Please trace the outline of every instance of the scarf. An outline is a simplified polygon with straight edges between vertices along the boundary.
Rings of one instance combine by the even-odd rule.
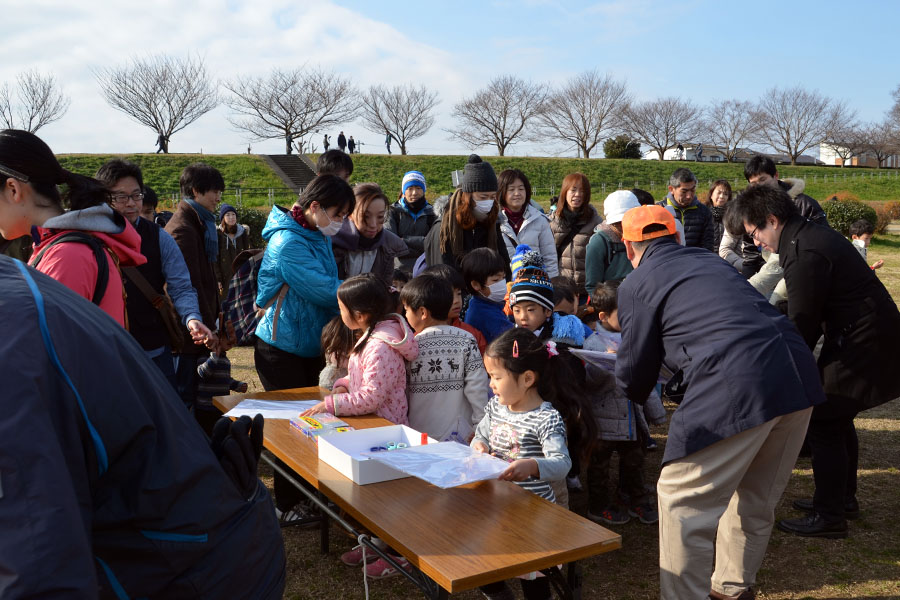
[[[423,196],[413,203],[408,203],[405,197],[401,199],[401,203],[407,210],[414,221],[420,216],[427,203],[427,199]]]
[[[362,251],[366,251],[370,250],[374,246],[378,245],[381,240],[384,230],[382,229],[372,238],[368,238],[362,235],[361,234],[357,235],[357,249]]]
[[[581,212],[574,212],[569,209],[568,206],[564,206],[561,216],[561,220],[568,230],[571,230],[575,228],[581,216]]]
[[[313,231],[317,231],[317,229],[310,225],[306,219],[304,214],[304,210],[298,205],[294,205],[290,212],[292,218],[302,227],[308,230]]]
[[[216,231],[216,220],[214,214],[190,197],[184,199],[197,213],[205,227],[204,234],[205,251],[209,262],[215,263],[218,255],[218,237]]]
[[[709,206],[710,210],[716,223],[720,223],[724,215],[725,209],[727,207],[721,207]]]
[[[508,219],[510,225],[517,235],[524,221],[524,213],[528,207],[526,203],[519,212],[514,212],[505,207],[502,208]]]

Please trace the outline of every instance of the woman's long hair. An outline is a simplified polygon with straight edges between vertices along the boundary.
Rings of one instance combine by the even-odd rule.
[[[440,249],[442,253],[452,253],[458,263],[465,256],[464,242],[464,232],[473,229],[478,223],[474,211],[475,204],[470,193],[457,190],[451,195],[442,216],[440,230]],[[487,229],[487,247],[496,248],[497,242],[496,229],[495,225],[499,214],[499,203],[495,202],[491,211],[481,225]]]
[[[563,180],[555,214],[557,218],[561,217],[564,209],[568,206],[567,201],[567,195],[569,190],[577,184],[580,185],[584,201],[578,213],[579,218],[586,217],[590,209],[591,188],[589,180],[584,174],[576,172],[568,175]]]

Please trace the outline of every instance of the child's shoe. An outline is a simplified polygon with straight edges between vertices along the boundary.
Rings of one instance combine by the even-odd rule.
[[[353,567],[357,567],[363,565],[363,545],[360,544],[354,547],[349,551],[341,555],[340,560],[346,565]],[[365,563],[373,562],[380,557],[370,548],[365,548]]]
[[[634,506],[628,509],[628,513],[632,516],[638,518],[641,523],[648,524],[653,524],[658,522],[658,512],[656,507],[649,503],[647,504],[642,504]]]
[[[570,477],[566,476],[566,483],[568,491],[579,493],[585,491],[578,475]]]
[[[399,574],[399,571],[388,563],[382,558],[378,557],[378,559],[367,564],[365,568],[365,572],[367,577],[374,580],[390,577]],[[392,556],[392,559],[400,565],[405,570],[409,570],[409,563],[405,558],[398,556]]]
[[[589,509],[587,514],[588,518],[596,522],[599,522],[610,525],[619,525],[627,523],[630,519],[630,517],[628,513],[619,509],[618,507],[610,505],[597,513],[593,512]]]

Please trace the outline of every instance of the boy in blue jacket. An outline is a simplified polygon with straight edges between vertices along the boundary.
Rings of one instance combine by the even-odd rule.
[[[480,330],[488,344],[506,330],[512,328],[513,324],[503,311],[507,290],[506,272],[507,266],[495,250],[488,248],[478,248],[466,255],[461,262],[461,270],[471,295],[464,322]]]

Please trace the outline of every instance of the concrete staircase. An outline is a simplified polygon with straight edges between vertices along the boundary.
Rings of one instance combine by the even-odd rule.
[[[304,189],[316,175],[315,165],[312,162],[306,155],[292,155],[260,155],[261,157],[289,188],[298,193]]]

